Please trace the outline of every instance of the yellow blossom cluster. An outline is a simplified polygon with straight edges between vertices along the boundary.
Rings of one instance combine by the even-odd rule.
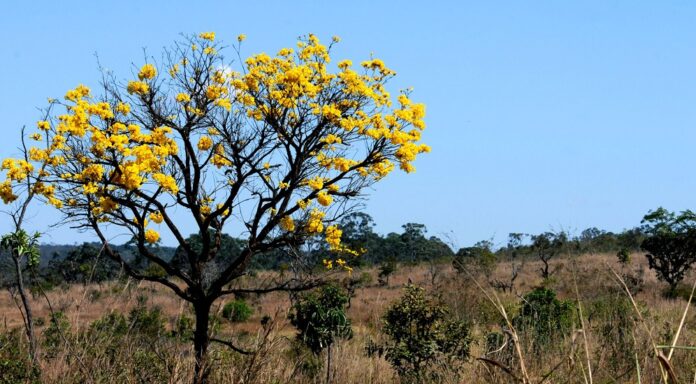
[[[331,67],[331,48],[341,40],[335,36],[327,47],[311,34],[300,40],[295,48],[282,48],[276,55],[256,54],[240,63],[239,71],[230,70],[218,53],[215,32],[204,32],[193,38],[191,47],[162,69],[173,77],[167,84],[156,82],[159,68],[149,63],[142,66],[123,94],[116,98],[92,99],[90,88],[81,85],[65,93],[65,113],[48,116],[37,124],[38,131],[28,136],[39,145],[27,149],[27,160],[7,159],[0,166],[8,180],[0,184],[0,197],[6,203],[16,200],[12,185],[33,176],[50,175],[51,182],[37,183],[32,190],[54,206],[89,207],[91,213],[101,221],[124,214],[117,201],[127,206],[122,197],[157,191],[183,197],[179,184],[184,185],[186,172],[171,174],[178,164],[198,155],[203,172],[215,172],[225,178],[210,177],[207,182],[239,178],[238,183],[250,182],[235,172],[253,161],[254,138],[268,148],[304,151],[299,154],[288,153],[286,157],[300,159],[292,174],[282,174],[289,169],[277,152],[257,156],[263,167],[257,180],[272,195],[296,200],[295,208],[268,208],[269,218],[284,231],[323,236],[332,251],[357,254],[341,245],[342,231],[325,216],[360,189],[386,176],[397,167],[412,173],[414,159],[431,149],[420,141],[425,126],[425,106],[410,99],[410,91],[401,92],[394,101],[385,84],[396,74],[382,60],[373,57],[354,68],[351,60],[338,61],[337,69]],[[199,213],[204,220],[217,212],[227,217],[231,211],[219,203],[214,213],[217,200],[197,191],[190,201],[199,201]],[[151,206],[141,216],[157,224],[162,223],[166,214]],[[159,242],[160,234],[142,224],[145,240],[151,243]],[[329,261],[329,267],[349,268],[343,259]],[[178,143],[185,146],[185,156],[179,157]],[[163,113],[155,113],[159,102],[166,106]],[[247,37],[239,34],[240,43]]]
[[[295,229],[295,224],[293,218],[290,216],[285,216],[283,217],[282,217],[279,223],[280,227],[284,230],[290,232],[294,231]]]

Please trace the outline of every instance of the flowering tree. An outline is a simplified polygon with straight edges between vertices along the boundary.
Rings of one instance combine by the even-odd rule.
[[[358,71],[349,60],[340,61],[332,72],[329,53],[337,38],[327,47],[313,35],[300,39],[296,49],[282,49],[273,57],[262,53],[236,63],[225,59],[212,31],[178,42],[164,52],[160,63],[150,60],[137,71],[137,79],[123,83],[106,74],[99,95],[82,85],[67,92],[63,100],[50,100],[48,118],[37,123],[38,131],[30,135],[37,145],[26,150],[26,159],[5,159],[2,164],[8,179],[0,185],[0,197],[8,204],[21,192],[15,187],[32,178],[32,192],[60,210],[74,226],[92,229],[105,245],[105,249],[132,277],[161,283],[192,304],[197,317],[194,338],[197,383],[206,379],[206,354],[209,344],[208,326],[211,304],[222,296],[236,292],[227,285],[244,274],[255,255],[287,247],[298,247],[310,237],[322,236],[337,259],[335,265],[346,265],[341,256],[355,253],[341,244],[341,231],[335,222],[363,190],[391,172],[397,163],[403,171],[413,172],[412,160],[430,148],[419,143],[424,124],[424,105],[411,102],[408,90],[400,93],[395,105],[384,84],[396,74],[376,58],[362,62]],[[140,254],[165,272],[154,277],[137,268],[108,246],[106,227],[133,235]],[[245,246],[241,254],[223,265],[217,262],[222,236],[231,223],[242,224]],[[152,253],[147,245],[159,241],[162,230],[168,232],[185,252],[186,268],[176,266]],[[192,248],[180,230],[183,220],[194,222],[201,244]],[[257,290],[291,289],[289,283]],[[233,49],[239,55],[243,34]]]

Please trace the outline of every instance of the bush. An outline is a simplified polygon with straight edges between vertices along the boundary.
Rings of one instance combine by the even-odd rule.
[[[90,331],[94,334],[107,334],[113,336],[124,336],[128,331],[129,325],[125,316],[117,311],[113,313],[110,313],[95,321],[90,326]]]
[[[318,355],[324,348],[330,347],[337,338],[348,338],[352,336],[351,322],[345,313],[345,306],[348,301],[348,297],[338,286],[327,286],[305,295],[293,305],[290,321],[298,330],[297,338]]]
[[[40,383],[39,378],[38,371],[32,368],[28,353],[20,348],[22,344],[22,337],[19,330],[15,330],[0,335],[0,384],[33,383]]]
[[[138,298],[138,305],[134,308],[131,311],[128,318],[129,326],[132,332],[151,338],[155,338],[159,337],[165,333],[165,319],[160,308],[156,307],[150,310],[145,306],[146,298],[142,296]]]
[[[449,309],[445,306],[434,302],[425,297],[425,289],[408,284],[402,298],[388,309],[383,318],[384,325],[383,332],[391,339],[384,349],[386,359],[390,362],[404,382],[412,382],[419,383],[436,377],[435,370],[431,369],[434,364],[438,362],[449,368],[456,367],[455,362],[469,357],[469,327],[462,322],[448,318]]]
[[[49,325],[43,332],[44,339],[43,343],[48,357],[55,357],[59,347],[63,344],[64,338],[67,338],[70,328],[70,324],[65,315],[61,310],[52,314],[50,320]]]
[[[252,309],[244,300],[238,299],[233,301],[226,303],[223,309],[222,314],[224,318],[232,322],[244,322],[248,320],[253,313]]]
[[[636,350],[632,332],[638,319],[629,298],[621,292],[612,292],[595,300],[588,308],[588,321],[592,327],[595,334],[599,335],[598,341],[599,347],[597,351],[598,359],[604,358],[608,369],[612,372],[622,372],[630,370],[635,366],[634,357]]]
[[[519,314],[513,318],[513,324],[517,330],[529,334],[530,340],[534,341],[535,350],[538,352],[539,348],[548,346],[551,341],[556,340],[559,336],[568,334],[572,328],[576,313],[576,309],[573,303],[569,301],[561,301],[556,298],[556,294],[553,290],[546,288],[537,288],[524,296]]]

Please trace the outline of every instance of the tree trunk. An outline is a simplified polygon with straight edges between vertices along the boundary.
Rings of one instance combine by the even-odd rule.
[[[15,265],[18,290],[21,298],[25,313],[26,319],[25,329],[29,342],[30,355],[33,367],[37,367],[36,345],[36,341],[34,333],[32,309],[24,287],[21,263],[21,258],[13,256],[13,260]]]
[[[201,299],[194,303],[194,308],[196,320],[194,335],[195,367],[194,384],[203,384],[207,383],[207,379],[210,371],[207,360],[207,352],[209,345],[209,325],[211,302],[207,299]]]

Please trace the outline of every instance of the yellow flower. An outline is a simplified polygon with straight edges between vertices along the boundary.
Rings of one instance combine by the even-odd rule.
[[[176,95],[176,101],[183,104],[190,102],[191,99],[189,94],[184,93],[180,93]]]
[[[322,191],[317,194],[317,202],[323,206],[328,206],[333,202],[333,198],[324,191]]]
[[[317,190],[319,190],[323,188],[323,178],[319,176],[316,177],[307,181],[307,185],[309,185],[312,189]]]
[[[323,259],[323,263],[325,268],[329,270],[331,270],[333,267],[333,261],[331,260]]]
[[[246,35],[244,34],[239,34],[237,38],[238,42],[240,42],[240,43],[246,39]]]
[[[37,121],[37,126],[40,130],[47,131],[50,129],[50,125],[48,121],[39,121],[38,123]]]
[[[130,81],[127,86],[127,89],[128,93],[132,94],[136,94],[143,95],[149,92],[149,85],[141,81]]]
[[[163,189],[173,194],[177,194],[179,190],[178,186],[174,177],[160,173],[155,173],[152,177]]]
[[[326,228],[326,233],[325,231],[326,239],[327,243],[330,245],[331,249],[335,249],[339,248],[341,240],[342,232],[335,224]]]
[[[18,198],[13,192],[11,184],[12,183],[8,180],[0,184],[0,197],[6,205],[14,201]]]
[[[215,32],[202,32],[204,33],[200,33],[199,36],[202,39],[207,40],[212,42],[215,38],[216,37]]]
[[[128,115],[130,112],[131,108],[129,104],[121,102],[119,102],[115,108],[116,112],[120,113],[124,115]]]
[[[161,224],[162,223],[164,219],[162,213],[158,211],[154,212],[152,212],[149,216],[151,220],[157,224]]]
[[[138,75],[139,80],[149,80],[155,77],[157,73],[156,68],[151,64],[145,64],[143,67],[142,66]]]
[[[154,244],[155,243],[159,240],[160,236],[158,232],[154,230],[150,229],[146,230],[144,235],[145,239],[148,243]]]
[[[213,143],[212,139],[208,136],[201,136],[197,145],[198,149],[202,151],[207,151],[211,149],[213,145]]]
[[[29,136],[32,140],[38,141],[42,140],[42,135],[39,133],[34,133]]]
[[[307,229],[306,227],[308,233],[321,233],[323,230],[323,225],[322,220],[325,215],[325,213],[315,208],[310,213],[307,223]]]
[[[290,232],[294,231],[295,229],[295,224],[293,218],[290,216],[284,216],[280,221],[280,227],[284,230]]]
[[[231,101],[227,98],[220,98],[216,100],[215,101],[215,105],[223,108],[227,110],[228,112],[231,111],[231,107],[232,107]]]

